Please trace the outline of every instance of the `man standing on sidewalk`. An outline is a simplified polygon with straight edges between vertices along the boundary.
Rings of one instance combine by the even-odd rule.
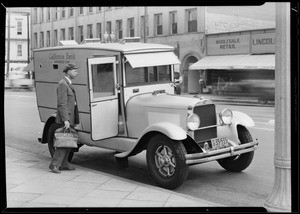
[[[74,64],[70,63],[66,65],[63,71],[65,75],[63,79],[58,83],[57,90],[57,110],[56,121],[57,128],[65,127],[67,130],[70,126],[73,127],[79,123],[79,117],[77,105],[76,100],[76,96],[75,91],[72,85],[72,81],[71,80],[76,78],[77,74],[78,67]],[[60,173],[60,170],[75,170],[75,168],[71,166],[68,160],[69,154],[72,148],[56,147],[52,160],[51,164],[49,166],[51,172],[56,173]]]

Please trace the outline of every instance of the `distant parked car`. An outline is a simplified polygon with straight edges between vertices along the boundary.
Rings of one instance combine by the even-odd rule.
[[[223,94],[229,95],[242,96],[246,96],[257,97],[259,103],[265,104],[269,101],[274,101],[275,99],[275,82],[274,80],[262,79],[246,79],[248,80],[244,80],[232,82],[223,88]]]

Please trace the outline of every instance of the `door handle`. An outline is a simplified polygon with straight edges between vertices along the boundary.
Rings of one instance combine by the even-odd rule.
[[[97,106],[97,104],[92,104],[92,108],[93,107]]]

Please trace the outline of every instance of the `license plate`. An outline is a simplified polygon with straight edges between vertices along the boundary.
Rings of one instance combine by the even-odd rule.
[[[229,145],[228,141],[226,137],[221,137],[223,138],[219,138],[211,139],[211,142],[213,150],[217,150],[219,149],[228,147]]]

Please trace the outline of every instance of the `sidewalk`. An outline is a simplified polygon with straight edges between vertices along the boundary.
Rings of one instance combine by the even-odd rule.
[[[147,185],[101,172],[74,165],[77,169],[73,171],[64,171],[60,174],[50,173],[48,166],[52,158],[22,151],[7,146],[5,147],[6,161],[6,174],[7,208],[25,207],[98,207],[96,208],[104,207],[224,207],[223,205],[196,198],[154,186]]]

